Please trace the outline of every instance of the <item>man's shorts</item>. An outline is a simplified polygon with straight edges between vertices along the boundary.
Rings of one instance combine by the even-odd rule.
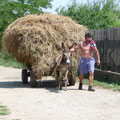
[[[89,72],[94,72],[95,61],[94,57],[88,59],[84,58],[81,57],[79,61],[79,70],[80,74],[87,74]]]

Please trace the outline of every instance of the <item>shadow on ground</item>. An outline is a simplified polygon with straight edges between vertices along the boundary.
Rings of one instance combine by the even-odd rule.
[[[1,81],[0,84],[0,88],[30,88],[31,86],[30,87],[30,82],[27,83],[29,84],[23,84],[22,81],[5,81],[7,82]],[[54,80],[42,80],[42,82],[37,81],[37,87],[35,88],[55,88],[54,85]]]
[[[8,81],[6,82],[0,82],[0,88],[30,88],[30,84],[28,83],[29,84],[24,84],[20,81]]]
[[[57,88],[55,88],[55,80],[43,80],[41,81],[37,80],[37,84],[36,88],[33,89],[37,89],[44,88],[47,90],[51,92],[60,93],[58,92],[62,91]],[[0,88],[31,88],[32,89],[30,85],[30,81],[29,80],[28,84],[23,84],[22,81],[8,81],[4,82],[6,81],[1,81],[0,84]],[[63,92],[64,90],[64,83],[63,85]],[[68,90],[71,90],[69,87],[68,85]]]
[[[23,84],[22,81],[1,81],[0,84],[0,88],[31,88],[32,89],[30,85],[30,81],[29,80],[28,84]],[[58,94],[59,91],[56,87],[55,89],[54,81],[56,80],[42,80],[41,83],[38,79],[37,81],[37,85],[36,88],[33,89],[35,89],[44,88],[51,92],[57,92]]]

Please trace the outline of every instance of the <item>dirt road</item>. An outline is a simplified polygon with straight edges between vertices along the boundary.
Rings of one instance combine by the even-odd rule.
[[[70,87],[69,86],[67,91],[61,90],[63,91],[60,91],[52,86],[52,81],[51,83],[51,87],[46,85],[46,87],[42,88],[30,88],[30,84],[24,85],[22,84],[21,79],[21,70],[19,69],[9,68],[0,66],[0,105],[7,105],[11,113],[9,115],[5,116],[0,116],[0,120],[11,120],[15,119],[26,120],[120,120],[120,92],[115,92],[111,90],[108,90],[100,88],[96,88],[96,92],[91,92],[87,91],[87,86],[84,86],[84,90],[82,91],[78,90],[78,84],[77,82],[75,86]],[[51,78],[47,78],[50,79],[51,81]]]

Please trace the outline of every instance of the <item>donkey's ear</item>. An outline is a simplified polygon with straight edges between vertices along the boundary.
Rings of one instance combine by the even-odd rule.
[[[65,47],[64,43],[62,41],[62,49],[66,48]]]

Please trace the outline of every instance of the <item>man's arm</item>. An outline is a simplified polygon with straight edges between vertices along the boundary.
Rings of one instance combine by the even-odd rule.
[[[95,52],[97,59],[97,64],[99,67],[100,63],[100,57],[99,52],[96,46],[95,48]]]
[[[70,52],[76,52],[79,48],[80,50],[81,43],[82,42],[78,43],[75,47],[70,49]]]

